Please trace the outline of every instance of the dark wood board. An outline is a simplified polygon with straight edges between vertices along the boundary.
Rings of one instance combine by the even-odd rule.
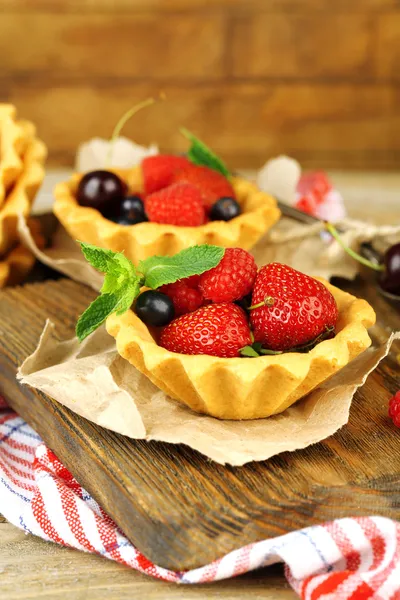
[[[78,416],[43,394],[19,385],[15,379],[16,366],[35,348],[47,316],[55,322],[60,337],[65,338],[71,334],[77,316],[95,295],[90,289],[69,280],[62,279],[32,284],[0,292],[0,391],[8,400],[11,406],[31,424],[81,483],[107,511],[135,545],[151,560],[165,567],[181,570],[200,566],[242,545],[337,517],[377,514],[399,519],[400,515],[400,433],[387,418],[387,400],[399,387],[399,365],[395,359],[400,347],[395,345],[390,355],[369,378],[365,385],[354,397],[349,424],[327,440],[302,451],[282,454],[267,461],[234,468],[218,465],[186,447],[153,442],[134,441],[101,428]],[[360,281],[346,286],[369,300],[378,312],[378,323],[374,330],[375,337],[384,341],[391,329],[400,329],[399,309],[391,306],[377,294],[373,285]]]

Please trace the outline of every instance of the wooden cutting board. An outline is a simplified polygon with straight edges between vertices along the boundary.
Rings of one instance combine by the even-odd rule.
[[[240,546],[338,517],[369,515],[382,515],[398,519],[400,515],[400,433],[387,418],[387,400],[399,387],[399,365],[395,359],[400,347],[394,345],[390,355],[369,378],[365,385],[354,397],[349,424],[327,440],[301,451],[285,453],[266,461],[235,468],[218,465],[186,447],[154,442],[134,441],[90,423],[43,394],[19,385],[15,379],[16,367],[35,347],[47,317],[54,321],[61,339],[71,335],[77,316],[95,296],[91,290],[70,280],[60,279],[2,291],[0,295],[1,338],[0,343],[0,390],[12,407],[30,423],[80,482],[97,500],[137,547],[151,560],[164,567],[180,570],[198,567]],[[374,330],[375,337],[384,341],[391,329],[400,329],[400,316],[397,308],[386,303],[371,284],[360,282],[346,285],[348,289],[369,300],[378,313],[378,323]]]

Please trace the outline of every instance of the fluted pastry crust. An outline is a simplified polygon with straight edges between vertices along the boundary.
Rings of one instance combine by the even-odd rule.
[[[333,294],[338,305],[339,315],[335,337],[320,343],[308,353],[292,353],[248,359],[240,358],[221,358],[203,355],[193,356],[173,353],[159,346],[144,323],[131,310],[121,316],[112,315],[107,321],[107,330],[116,340],[118,352],[165,393],[199,413],[204,413],[218,418],[239,420],[261,418],[282,412],[346,365],[372,344],[367,329],[375,323],[375,314],[372,308],[365,300],[359,299],[321,280]]]
[[[199,227],[182,227],[148,222],[130,226],[123,226],[106,219],[95,209],[80,206],[75,197],[77,187],[82,175],[74,175],[69,181],[59,184],[55,190],[55,198],[54,211],[59,220],[73,238],[116,251],[124,251],[125,255],[135,263],[153,255],[172,255],[192,245],[208,243],[228,247],[241,247],[249,250],[281,216],[275,199],[257,188],[254,184],[244,179],[235,177],[232,182],[237,198],[244,212],[238,217],[228,222],[215,221]],[[135,167],[129,170],[111,169],[129,184],[130,193],[142,193],[142,183],[141,168]]]

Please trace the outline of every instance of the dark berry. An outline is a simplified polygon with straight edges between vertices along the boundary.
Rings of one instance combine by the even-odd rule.
[[[166,294],[156,291],[149,290],[142,293],[138,298],[136,302],[135,311],[139,318],[147,325],[158,327],[164,326],[171,322],[174,318],[175,314],[173,301]]]
[[[390,247],[385,253],[383,261],[385,269],[380,280],[380,284],[383,289],[388,292],[400,294],[400,242]]]
[[[252,303],[252,292],[251,292],[234,303],[240,306],[240,307],[247,312],[251,312],[249,310]]]
[[[114,215],[118,213],[120,203],[126,191],[126,187],[123,181],[115,174],[106,170],[97,170],[85,174],[79,184],[77,192],[77,200],[80,205],[97,209],[105,216]]]
[[[241,214],[241,210],[240,206],[237,201],[233,198],[229,197],[223,197],[218,200],[211,208],[210,213],[210,220],[219,220],[228,221],[240,215]]]
[[[132,195],[134,196],[128,196],[123,199],[120,205],[118,214],[112,220],[117,223],[123,225],[133,225],[138,223],[143,222],[148,220],[144,209],[144,205],[142,199],[138,196]]]

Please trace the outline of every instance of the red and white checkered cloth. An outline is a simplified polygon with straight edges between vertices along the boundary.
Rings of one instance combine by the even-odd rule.
[[[91,496],[85,491],[27,423],[13,412],[7,409],[3,400],[3,407],[0,411],[0,512],[14,525],[41,538],[84,551],[96,553],[161,580],[185,584],[211,582],[236,576],[249,571],[278,562],[284,562],[286,576],[293,589],[305,600],[400,600],[400,524],[383,517],[347,518],[324,524],[245,546],[222,557],[209,565],[188,572],[175,572],[159,567],[151,562],[135,548]]]

